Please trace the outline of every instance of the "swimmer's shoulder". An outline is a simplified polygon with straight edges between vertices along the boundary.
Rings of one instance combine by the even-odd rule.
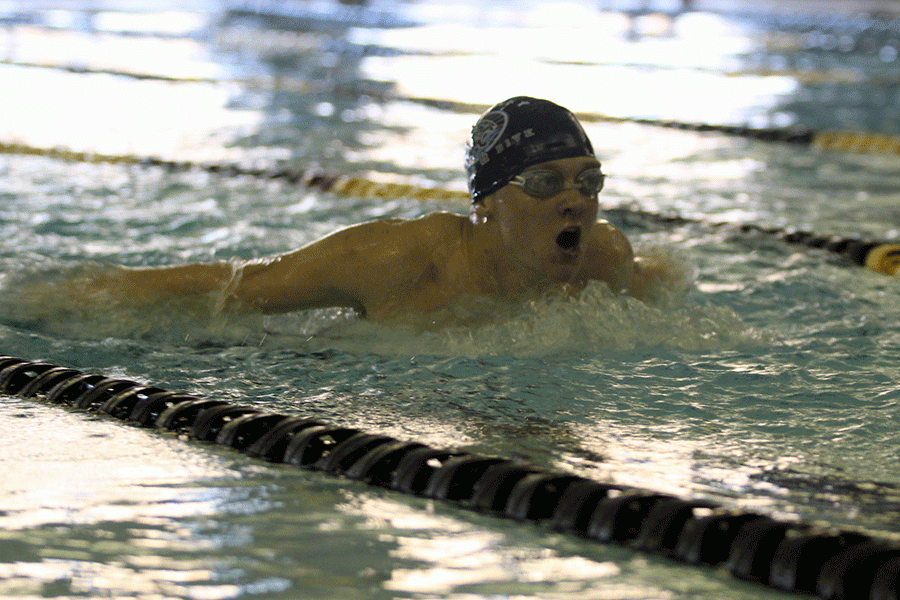
[[[418,244],[439,241],[442,234],[452,233],[460,227],[460,223],[466,219],[458,215],[446,212],[437,212],[428,214],[415,218],[386,218],[369,221],[346,227],[337,231],[323,239],[334,238],[342,243],[348,243],[352,245],[385,242],[394,245]]]
[[[435,233],[441,231],[456,229],[468,219],[461,215],[449,212],[442,211],[429,213],[415,218],[388,218],[371,221],[354,226],[386,233],[392,231],[399,234],[408,233]]]
[[[462,263],[459,256],[464,218],[450,213],[431,213],[414,219],[390,219],[374,222],[368,227],[380,232],[369,239],[381,239],[366,256],[366,268],[359,276],[363,285],[358,295],[367,318],[380,318],[388,315],[427,311],[446,304],[455,294],[451,284],[456,278],[455,272]]]
[[[396,230],[398,236],[406,238],[420,246],[441,246],[459,239],[462,231],[468,222],[467,218],[461,215],[448,212],[435,212],[411,219],[392,219],[387,222]]]
[[[599,252],[611,259],[617,259],[630,261],[634,258],[632,248],[627,238],[620,228],[602,219],[598,219],[591,231],[589,242],[589,249],[595,252]]]
[[[458,214],[444,211],[426,214],[414,220],[420,222],[424,228],[436,231],[455,230],[468,221],[468,217]]]
[[[431,261],[459,243],[466,219],[462,216],[446,212],[434,212],[412,219],[398,218],[381,219],[352,226],[338,233],[344,238],[344,244],[353,249],[353,254],[373,266],[380,263],[391,264],[396,268],[398,264],[415,269],[415,264]]]
[[[583,270],[587,278],[605,281],[613,291],[621,291],[630,285],[634,267],[634,257],[633,250],[626,236],[619,228],[605,220],[599,219],[592,229],[589,239]]]

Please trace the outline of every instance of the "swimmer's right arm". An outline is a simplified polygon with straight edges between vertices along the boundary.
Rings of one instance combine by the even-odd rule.
[[[127,303],[153,303],[163,299],[174,297],[186,297],[216,293],[225,290],[234,271],[239,268],[237,263],[210,263],[160,267],[116,267],[104,272],[103,276],[112,292],[115,299]]]
[[[403,263],[413,242],[411,236],[404,234],[404,222],[388,220],[358,225],[341,230],[290,253],[264,259],[240,262],[226,262],[165,267],[117,268],[104,277],[110,282],[112,301],[130,304],[151,304],[176,297],[208,297],[210,303],[226,311],[276,313],[327,307],[349,307],[364,313],[368,303],[395,291],[396,287],[403,284]]]

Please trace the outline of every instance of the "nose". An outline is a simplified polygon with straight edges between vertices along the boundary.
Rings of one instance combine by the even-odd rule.
[[[596,196],[587,196],[576,189],[572,188],[568,188],[559,194],[557,202],[557,211],[562,216],[569,216],[575,218],[580,218],[584,216],[591,205],[596,204],[597,201]]]

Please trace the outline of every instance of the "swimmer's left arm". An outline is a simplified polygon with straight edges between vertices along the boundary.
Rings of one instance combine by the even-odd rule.
[[[659,292],[660,286],[665,279],[666,269],[660,262],[651,258],[638,256],[633,259],[633,272],[630,284],[627,289],[627,294],[643,301],[651,301],[655,299]]]
[[[606,282],[612,291],[627,294],[643,301],[652,300],[657,292],[661,281],[665,278],[666,266],[650,257],[635,256],[632,247],[623,232],[617,227],[601,219],[593,228],[585,262],[585,271],[588,277]]]
[[[603,220],[599,220],[592,228],[586,251],[583,270],[588,279],[604,281],[614,293],[624,292],[629,294],[633,285],[635,258],[630,244],[619,228]]]

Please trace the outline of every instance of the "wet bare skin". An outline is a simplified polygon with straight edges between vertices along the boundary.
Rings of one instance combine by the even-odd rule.
[[[592,280],[604,281],[615,292],[626,292],[640,298],[653,269],[636,257],[621,230],[598,218],[597,196],[585,196],[571,185],[582,171],[600,165],[591,156],[546,162],[530,168],[557,171],[566,176],[567,188],[545,200],[530,196],[519,186],[507,185],[473,206],[469,216],[440,212],[409,220],[386,219],[345,228],[291,253],[250,262],[200,264],[158,268],[122,269],[118,275],[119,294],[143,303],[175,296],[219,295],[218,304],[228,312],[260,312],[268,314],[329,307],[348,307],[373,320],[389,320],[404,314],[431,312],[469,297],[509,298],[559,289],[577,293]]]

